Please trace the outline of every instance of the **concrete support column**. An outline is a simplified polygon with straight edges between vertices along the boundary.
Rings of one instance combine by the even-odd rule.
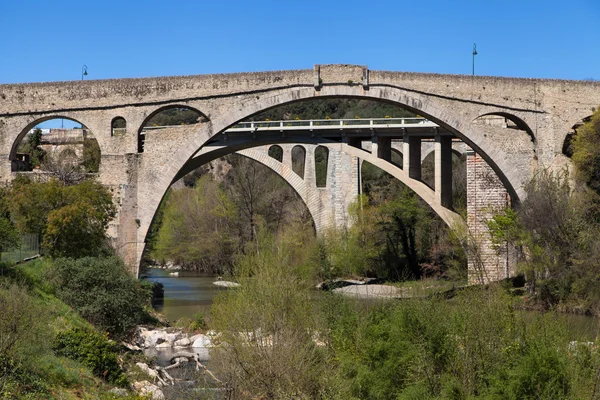
[[[373,151],[373,154],[376,154],[378,158],[391,162],[391,138],[377,136],[375,141],[377,145],[377,152]]]
[[[434,176],[435,180],[435,192],[436,200],[443,206],[447,208],[452,208],[452,138],[449,136],[436,135],[434,144],[435,168]]]
[[[315,159],[315,152],[316,146],[312,145],[306,145],[302,147],[304,147],[305,151],[305,160],[304,179],[309,187],[316,187],[316,182]]]
[[[420,180],[421,178],[421,138],[405,135],[403,137],[403,170],[407,173],[409,177],[413,179]]]
[[[293,146],[285,144],[287,145],[281,145],[283,151],[282,160],[282,164],[283,164],[291,169],[292,169],[292,162],[291,151],[292,147]]]
[[[362,140],[361,139],[356,137],[352,137],[344,136],[343,138],[343,142],[353,147],[361,149],[362,148],[361,144]]]

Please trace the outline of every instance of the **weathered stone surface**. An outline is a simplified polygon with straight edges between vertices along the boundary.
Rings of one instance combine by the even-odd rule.
[[[308,70],[152,78],[0,85],[0,180],[6,182],[12,180],[11,164],[20,140],[28,130],[44,120],[60,116],[81,122],[95,135],[102,152],[99,180],[112,189],[119,211],[109,230],[118,253],[136,275],[151,222],[165,192],[176,177],[189,166],[200,149],[230,126],[262,110],[291,102],[318,97],[347,97],[380,100],[407,107],[432,120],[461,139],[479,154],[495,174],[514,202],[524,198],[524,185],[539,168],[562,169],[571,163],[562,153],[563,142],[575,124],[592,113],[592,109],[600,104],[600,82],[529,79],[374,71],[368,71],[364,66],[342,65],[321,65]],[[352,146],[354,138],[335,143],[313,133],[298,139],[303,143],[336,146],[339,151],[330,154],[328,179],[332,179],[329,190],[313,190],[314,176],[309,168],[301,188],[307,188],[303,198],[312,203],[310,209],[317,226],[348,224],[346,206],[358,192],[360,160],[372,161],[404,182],[428,203],[450,225],[465,224],[439,202],[444,198],[411,176],[410,153],[404,161],[407,171],[391,165],[386,140],[373,141],[378,148],[374,154]],[[196,109],[206,116],[206,122],[147,133],[142,152],[138,144],[138,136],[149,117],[163,108],[182,104]],[[213,154],[219,157],[230,152],[272,143],[289,143],[288,139],[281,137],[268,143],[253,139],[245,143],[227,147]],[[112,134],[111,121],[117,117],[125,118],[127,126],[119,135]],[[489,281],[503,276],[497,266],[491,266]],[[307,167],[313,165],[314,153],[308,148]],[[417,157],[413,156],[413,173],[417,171]],[[495,120],[489,116],[498,116],[510,119]]]

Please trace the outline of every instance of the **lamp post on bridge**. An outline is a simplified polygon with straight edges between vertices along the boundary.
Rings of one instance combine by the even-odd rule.
[[[474,64],[475,56],[478,54],[476,48],[476,43],[473,44],[472,59],[472,73],[473,77],[475,74],[475,62]]]
[[[81,76],[81,80],[84,80],[84,76],[87,76],[88,74],[87,68],[88,69],[87,65],[83,65],[82,68]]]

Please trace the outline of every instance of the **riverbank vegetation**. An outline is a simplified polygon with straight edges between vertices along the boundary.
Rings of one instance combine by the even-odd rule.
[[[408,300],[360,300],[327,293],[317,295],[304,277],[307,265],[314,265],[313,260],[304,256],[303,238],[290,233],[283,239],[262,237],[260,251],[238,259],[237,278],[242,285],[238,289],[224,293],[217,298],[212,309],[210,327],[220,332],[221,345],[213,353],[218,375],[237,398],[405,399],[465,399],[469,398],[518,399],[596,398],[600,357],[596,350],[597,343],[578,343],[562,317],[554,313],[530,315],[520,311],[520,300],[499,284],[488,287],[474,287],[442,296]]]
[[[95,181],[85,181],[76,185],[68,185],[60,181],[34,182],[19,177],[10,189],[3,190],[1,202],[3,219],[1,239],[3,249],[17,246],[20,233],[39,234],[43,239],[44,258],[19,265],[0,263],[0,384],[0,398],[13,399],[59,398],[64,399],[87,398],[113,399],[114,395],[109,390],[115,387],[128,387],[126,354],[117,341],[129,336],[138,324],[155,320],[149,315],[151,287],[138,281],[128,273],[122,261],[109,255],[111,251],[105,233],[108,222],[114,215],[114,208],[109,191]]]
[[[519,272],[525,275],[529,306],[546,309],[557,308],[565,311],[600,316],[600,278],[598,262],[600,255],[598,240],[600,233],[600,177],[598,173],[600,162],[600,110],[596,111],[588,122],[578,129],[572,142],[572,159],[577,171],[569,175],[567,170],[552,173],[541,170],[526,187],[527,197],[516,209],[507,209],[488,223],[497,246],[514,246],[519,252]]]

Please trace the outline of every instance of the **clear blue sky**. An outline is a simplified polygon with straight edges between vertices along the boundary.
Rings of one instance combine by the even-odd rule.
[[[86,63],[91,79],[311,68],[314,63],[346,63],[368,65],[370,69],[470,74],[472,45],[477,42],[476,74],[481,75],[578,79],[600,79],[600,0],[513,0],[329,1],[325,0],[239,1],[217,0],[213,1],[61,0],[0,0],[0,83],[32,82],[81,79],[81,66]]]

